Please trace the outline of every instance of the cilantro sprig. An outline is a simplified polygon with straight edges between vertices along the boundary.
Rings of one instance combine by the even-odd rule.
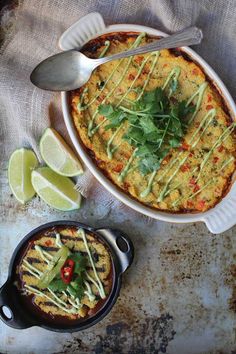
[[[157,88],[152,91],[145,92],[140,100],[132,102],[129,107],[122,106],[116,107],[109,105],[99,105],[99,113],[107,118],[109,122],[105,127],[106,130],[113,129],[119,127],[124,121],[128,121],[128,129],[123,137],[132,146],[136,147],[136,155],[138,158],[138,164],[140,172],[144,175],[152,172],[158,169],[162,161],[172,148],[178,147],[181,143],[187,124],[187,115],[195,110],[195,106],[186,106],[186,101],[178,102],[165,94],[164,89]]]
[[[75,266],[74,268],[72,281],[68,284],[65,283],[62,279],[60,274],[56,274],[58,275],[50,282],[49,288],[53,291],[58,292],[62,292],[66,290],[72,295],[76,298],[82,299],[85,290],[84,285],[85,273],[87,262],[87,258],[83,256],[80,252],[69,254],[69,258],[75,262]]]

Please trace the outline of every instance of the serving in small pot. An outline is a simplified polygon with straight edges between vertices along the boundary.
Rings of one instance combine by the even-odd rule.
[[[122,233],[118,230],[102,229],[96,230],[76,222],[67,222],[62,221],[43,225],[26,236],[16,249],[11,262],[9,278],[0,291],[0,316],[5,323],[16,328],[26,328],[34,325],[38,325],[51,330],[62,331],[76,331],[89,327],[97,322],[109,312],[119,294],[121,275],[131,263],[133,258],[133,247],[131,241]],[[4,306],[8,307],[12,314],[9,319],[4,312]]]

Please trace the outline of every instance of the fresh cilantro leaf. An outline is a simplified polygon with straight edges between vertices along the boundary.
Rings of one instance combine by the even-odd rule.
[[[67,286],[67,284],[65,284],[61,278],[57,279],[52,280],[52,281],[49,286],[50,290],[55,291],[61,292],[66,290]]]
[[[148,117],[141,117],[139,121],[140,126],[142,127],[145,134],[151,133],[156,131],[157,129],[157,128],[154,123],[153,120],[154,119],[150,116],[146,116]]]
[[[186,105],[187,101],[182,101],[178,103],[178,117],[179,115],[180,119],[186,117],[189,113],[193,113],[195,109],[195,106],[191,105],[190,105],[186,107]]]
[[[169,143],[172,148],[178,147],[180,144],[180,139],[175,137],[173,137],[173,138],[169,140]]]
[[[125,112],[121,111],[114,111],[112,114],[107,116],[111,123],[105,126],[105,130],[111,129],[112,128],[119,127],[122,121],[126,119],[126,115]]]
[[[113,106],[111,105],[100,105],[98,108],[99,115],[100,114],[106,116],[106,117],[111,115],[114,111]]]
[[[76,280],[72,282],[68,285],[67,289],[71,295],[72,295],[76,298],[79,298],[81,300],[82,296],[83,298],[85,287],[84,289],[83,281],[79,278],[76,279]]]
[[[99,113],[105,116],[110,122],[104,127],[107,130],[117,127],[125,120],[129,123],[129,127],[123,137],[128,143],[137,149],[136,154],[138,161],[139,169],[142,174],[146,174],[156,170],[160,167],[161,162],[170,151],[171,149],[180,145],[187,122],[188,114],[194,112],[195,107],[192,105],[186,107],[186,101],[177,102],[171,97],[178,87],[178,80],[173,78],[169,86],[169,97],[161,87],[157,88],[151,91],[145,92],[139,100],[132,103],[127,107],[122,106],[118,107],[114,107],[110,105],[101,105],[99,108]],[[142,88],[137,88],[137,92],[141,92]]]
[[[149,155],[146,157],[142,158],[139,162],[139,166],[140,172],[144,175],[148,173],[150,173],[155,170],[159,169],[160,165],[160,160],[157,156],[153,155]]]
[[[78,252],[70,255],[70,259],[71,259],[75,262],[74,273],[75,274],[77,274],[81,276],[81,274],[85,271],[86,267],[87,261],[86,257],[85,257]]]
[[[155,153],[157,150],[158,149],[156,145],[147,144],[140,146],[137,151],[135,156],[140,156],[140,157]]]
[[[124,139],[128,141],[131,145],[136,146],[138,146],[138,144],[142,144],[144,141],[145,139],[142,130],[139,129],[134,127],[130,127],[127,133],[124,135]]]

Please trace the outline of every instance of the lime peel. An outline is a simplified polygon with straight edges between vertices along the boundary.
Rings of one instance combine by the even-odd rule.
[[[79,160],[72,150],[57,131],[52,128],[47,128],[44,133],[40,140],[40,152],[44,160],[49,167],[54,171],[59,174],[63,176],[71,177],[79,175],[83,173],[83,169],[81,164]]]
[[[32,150],[24,148],[22,148],[14,151],[10,157],[9,161],[8,172],[8,179],[11,190],[13,194],[20,203],[24,204],[31,199],[32,199],[35,194],[35,191],[32,185],[31,180],[31,174],[32,170],[38,166],[38,161],[36,156]]]
[[[49,205],[59,210],[68,211],[72,210],[79,209],[81,204],[81,195],[75,188],[75,184],[67,177],[59,175],[48,167],[42,167],[32,172],[32,183],[38,195]]]

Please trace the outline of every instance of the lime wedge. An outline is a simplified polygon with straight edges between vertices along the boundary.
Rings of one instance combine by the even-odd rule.
[[[40,152],[44,160],[49,167],[54,171],[61,175],[71,177],[79,175],[83,173],[83,169],[80,162],[74,153],[59,134],[55,130],[51,128],[47,128],[41,138],[40,143]]]
[[[56,209],[66,211],[74,210],[80,208],[81,200],[81,196],[79,192],[75,188],[75,184],[67,177],[61,176],[59,175],[48,167],[42,167],[37,169],[32,172],[32,184],[35,190],[40,197],[49,205]]]
[[[13,193],[17,200],[23,204],[30,200],[35,194],[35,191],[32,185],[31,180],[31,174],[32,170],[38,166],[38,161],[33,151],[25,148],[20,148],[22,149],[15,150],[12,154],[9,161],[8,172],[8,178],[10,187]]]

